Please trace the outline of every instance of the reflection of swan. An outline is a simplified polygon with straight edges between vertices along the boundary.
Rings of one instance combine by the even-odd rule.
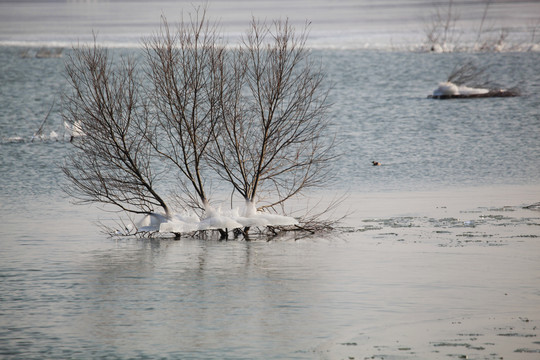
[[[82,126],[81,121],[77,121],[72,125],[66,122],[64,122],[64,126],[66,130],[70,137],[70,142],[71,142],[77,137],[83,136],[85,135],[83,131],[82,130]]]

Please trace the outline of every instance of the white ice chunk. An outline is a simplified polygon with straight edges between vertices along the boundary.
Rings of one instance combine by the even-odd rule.
[[[137,225],[137,229],[140,231],[156,231],[160,230],[160,225],[168,220],[167,219],[164,215],[153,213],[152,214],[146,215]]]
[[[250,227],[253,226],[282,226],[293,225],[298,224],[298,221],[292,217],[275,214],[266,213],[266,212],[257,211],[255,204],[252,202],[246,202],[243,214],[245,216],[240,216],[235,219],[244,226]]]
[[[6,139],[7,142],[23,142],[25,141],[23,137],[17,136],[11,136]]]
[[[199,222],[186,222],[177,219],[173,219],[169,221],[161,224],[158,230],[163,233],[187,233],[197,231],[199,226]]]
[[[489,92],[489,89],[466,87],[468,86],[459,86],[451,82],[443,82],[438,84],[438,88],[433,91],[433,96],[464,95],[470,95],[485,94]]]
[[[168,221],[160,223],[159,231],[162,232],[179,233],[183,233],[192,232],[198,230],[199,222],[199,218],[191,213],[185,213],[183,214],[174,214]]]
[[[458,95],[459,91],[458,86],[450,82],[441,82],[443,83],[439,83],[438,87],[433,93],[434,96],[449,95]]]
[[[207,204],[205,213],[204,218],[200,221],[198,230],[226,229],[232,229],[241,228],[243,224],[241,224],[231,217],[224,215],[222,215],[220,209],[215,209],[208,205]]]
[[[71,125],[65,121],[64,124],[65,129],[69,136],[73,138],[78,137],[86,135],[85,134],[82,129],[82,125],[81,121],[78,121]]]
[[[298,222],[295,218],[276,214],[272,214],[259,212],[258,216],[261,218],[265,219],[270,225],[275,226],[285,226],[294,225],[298,224]]]
[[[489,90],[487,89],[479,88],[475,88],[464,86],[459,86],[459,94],[462,95],[474,95],[485,94],[489,92]]]
[[[240,216],[239,210],[235,209],[229,212],[223,212],[208,205],[207,204],[205,212],[201,219],[194,215],[189,213],[183,214],[175,214],[168,219],[161,215],[153,214],[146,217],[141,221],[139,230],[153,231],[157,230],[168,233],[184,233],[196,231],[224,229],[234,229],[248,227],[279,226],[293,225],[298,224],[297,220],[291,217],[257,211],[255,204],[251,202],[247,202]]]

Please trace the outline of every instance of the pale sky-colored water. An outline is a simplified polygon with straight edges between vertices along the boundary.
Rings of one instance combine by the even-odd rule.
[[[224,242],[196,240],[106,239],[92,221],[116,217],[89,207],[72,207],[59,188],[63,178],[57,166],[71,145],[64,141],[28,141],[63,88],[63,58],[20,57],[19,47],[0,47],[0,191],[0,355],[8,359],[75,358],[299,358],[360,358],[388,354],[385,358],[418,359],[448,358],[468,354],[469,358],[516,358],[516,349],[539,349],[539,214],[520,206],[538,201],[540,148],[539,53],[439,54],[399,53],[353,50],[316,50],[334,84],[332,122],[341,131],[344,156],[339,164],[341,183],[328,191],[340,193],[345,185],[353,193],[339,211],[353,211],[346,224],[358,229],[335,238],[324,235],[297,241]],[[288,15],[294,23],[313,20],[312,39],[325,46],[399,40],[404,36],[422,37],[422,17],[431,10],[431,1],[316,1],[211,1],[209,15],[221,18],[225,32],[242,32],[251,16],[270,18]],[[172,21],[191,1],[0,1],[0,44],[62,43],[90,37],[93,29],[110,42],[132,44],[157,27],[162,12]],[[523,79],[525,96],[460,102],[430,100],[425,98],[454,65],[470,57],[489,66],[492,78],[510,86]],[[537,16],[540,2],[505,2],[492,7],[492,20],[519,26]],[[59,105],[53,110],[47,130],[62,130]],[[481,5],[462,6],[462,16],[477,20]],[[382,161],[383,166],[372,167],[370,160]],[[436,191],[396,193],[419,189]],[[503,185],[487,190],[478,186]]]
[[[211,18],[220,20],[224,32],[233,36],[244,31],[252,16],[263,19],[289,18],[293,23],[300,26],[307,21],[311,22],[311,42],[316,45],[327,46],[364,47],[376,44],[385,45],[407,41],[416,41],[423,37],[426,23],[434,11],[434,3],[440,3],[442,14],[447,12],[445,0],[332,0],[258,0],[254,1],[236,0],[216,0],[208,2],[208,12]],[[11,1],[1,0],[0,5],[0,43],[8,44],[49,43],[63,43],[90,39],[92,31],[97,32],[101,40],[116,43],[137,43],[141,37],[149,34],[157,28],[162,14],[174,23],[182,15],[193,11],[193,5],[198,3],[190,0],[159,0],[149,1],[127,0],[31,0]],[[525,31],[540,20],[540,1],[497,0],[489,7],[488,18],[484,26],[496,28],[507,27],[519,31]],[[460,27],[472,32],[478,27],[484,8],[485,1],[469,1],[459,0],[454,2],[454,13],[460,18]]]

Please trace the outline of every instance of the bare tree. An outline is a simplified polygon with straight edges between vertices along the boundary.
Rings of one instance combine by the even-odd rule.
[[[147,140],[149,128],[148,107],[142,96],[135,62],[129,58],[123,58],[115,64],[107,49],[98,46],[94,38],[94,45],[77,47],[66,60],[66,73],[72,91],[64,96],[65,109],[63,115],[66,121],[77,126],[85,135],[73,142],[77,150],[67,160],[62,169],[71,184],[65,190],[81,203],[101,203],[113,205],[127,212],[143,214],[149,214],[160,208],[168,215],[170,210],[163,197],[158,194],[155,187],[155,182],[158,178],[152,163],[152,149]]]
[[[449,0],[446,9],[444,10],[439,6],[435,6],[431,15],[431,19],[425,23],[424,31],[426,35],[426,39],[431,51],[435,51],[436,47],[440,47],[443,51],[453,50],[456,46],[459,35],[457,28],[457,23],[459,19],[459,13],[455,10],[453,0]],[[448,48],[452,45],[452,49]]]
[[[479,67],[471,60],[455,66],[447,78],[447,82],[443,84],[443,88],[441,91],[441,86],[428,98],[441,99],[474,98],[499,97],[511,97],[520,96],[521,91],[518,85],[508,88],[502,88],[494,82],[490,80],[486,66]],[[446,88],[449,83],[454,84],[456,90],[460,87],[464,87],[468,88],[462,93],[446,90],[451,88]],[[477,90],[472,92],[470,90]]]
[[[156,111],[156,130],[148,140],[158,155],[171,163],[180,173],[178,179],[181,186],[180,198],[189,207],[204,210],[209,200],[204,181],[205,155],[213,138],[213,133],[220,116],[218,103],[223,94],[222,81],[225,53],[225,46],[219,43],[219,33],[216,25],[206,20],[206,10],[197,10],[195,17],[188,22],[182,21],[173,32],[164,17],[159,32],[145,42],[145,49],[148,65],[148,76],[152,85],[149,96]]]
[[[475,48],[479,48],[480,41],[484,30],[484,25],[487,18],[488,11],[491,4],[491,0],[486,0],[485,3],[484,10],[482,16],[477,33],[476,41],[475,42]]]
[[[535,19],[534,21],[530,21],[527,26],[527,30],[529,31],[530,35],[530,44],[533,45],[537,43],[537,39],[536,37],[537,33],[540,28],[540,19]]]
[[[463,64],[455,66],[454,68],[448,77],[447,81],[459,85],[463,85],[476,88],[484,88],[489,90],[488,95],[499,94],[497,95],[514,96],[519,96],[521,92],[519,84],[511,87],[503,88],[498,84],[490,79],[488,72],[487,74],[488,66],[478,66],[472,61],[468,61]]]
[[[298,35],[287,21],[277,21],[270,25],[253,20],[250,28],[232,62],[233,66],[226,78],[227,96],[221,104],[224,121],[215,133],[215,150],[209,153],[212,165],[223,179],[231,183],[235,190],[248,202],[254,203],[269,197],[263,207],[270,207],[282,203],[306,189],[324,184],[328,179],[328,163],[333,157],[330,152],[333,139],[327,137],[328,120],[325,116],[329,106],[327,99],[328,89],[323,87],[324,74],[320,67],[312,62],[305,44],[307,37],[307,28]]]
[[[250,204],[263,203],[259,210],[281,204],[311,187],[324,185],[330,177],[329,162],[335,158],[332,152],[333,139],[328,134],[328,88],[323,86],[325,75],[320,66],[310,60],[310,51],[306,48],[307,28],[298,35],[287,21],[277,21],[270,25],[253,20],[250,29],[237,48],[232,49],[221,43],[218,25],[207,20],[205,10],[197,9],[196,14],[172,30],[164,17],[159,32],[144,41],[144,70],[138,68],[132,59],[122,58],[118,64],[111,60],[107,50],[98,46],[77,48],[67,61],[66,72],[73,91],[66,96],[65,119],[86,134],[74,142],[78,151],[70,156],[63,169],[71,183],[67,190],[80,201],[111,204],[127,212],[149,214],[160,208],[170,218],[173,210],[156,189],[156,181],[165,179],[156,170],[156,162],[171,175],[168,180],[180,185],[181,207],[195,210],[201,218],[210,209],[207,182],[212,177],[222,180]],[[223,237],[227,236],[228,229],[218,229]]]
[[[487,68],[485,67],[479,67],[475,65],[474,61],[468,61],[463,64],[456,65],[450,73],[446,81],[453,83],[457,85],[463,85],[471,87],[480,88],[488,88],[493,87],[493,83],[486,72]]]
[[[445,7],[441,4],[436,3],[429,19],[424,22],[424,32],[426,36],[426,46],[429,51],[441,51],[445,52],[462,51],[498,52],[505,49],[510,50],[520,49],[524,44],[517,43],[511,44],[509,40],[511,37],[510,29],[502,27],[496,29],[495,25],[489,23],[489,11],[491,7],[495,2],[492,0],[483,0],[483,10],[477,27],[472,29],[458,29],[459,15],[453,0],[448,0]],[[469,30],[475,33],[468,41],[461,42],[462,35]],[[529,27],[528,30],[531,34],[531,45],[534,46],[535,27]],[[473,4],[471,1],[471,6],[481,4]]]

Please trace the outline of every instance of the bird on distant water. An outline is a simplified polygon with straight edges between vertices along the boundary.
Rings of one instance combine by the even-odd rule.
[[[381,164],[381,163],[376,161],[372,161],[372,165],[375,166],[380,166]]]

